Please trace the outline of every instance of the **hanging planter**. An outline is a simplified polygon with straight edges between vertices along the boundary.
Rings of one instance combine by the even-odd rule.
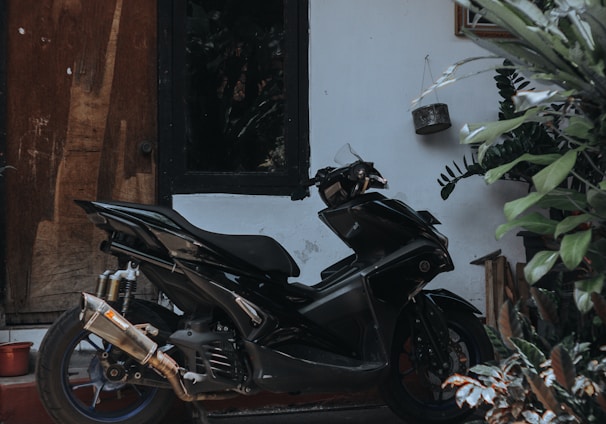
[[[443,103],[435,103],[427,106],[420,107],[412,111],[413,119],[415,127],[415,132],[422,135],[434,133],[448,129],[452,125],[449,116],[448,106]]]
[[[445,130],[451,127],[451,124],[448,107],[445,103],[440,103],[436,91],[434,91],[437,102],[426,106],[421,106],[412,111],[414,126],[415,124],[415,133],[423,135],[434,133]],[[426,69],[428,71],[433,82],[433,77],[429,63],[429,54],[425,58],[425,63],[421,88],[423,89]]]

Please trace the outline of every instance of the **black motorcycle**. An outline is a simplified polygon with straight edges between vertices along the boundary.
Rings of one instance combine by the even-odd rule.
[[[298,264],[278,242],[267,236],[217,234],[195,227],[175,211],[165,207],[118,202],[77,201],[94,224],[108,234],[101,250],[118,257],[119,270],[100,274],[94,292],[82,294],[81,305],[64,313],[49,329],[40,347],[36,368],[39,394],[49,414],[58,423],[100,423],[157,424],[169,410],[175,396],[195,407],[200,420],[205,420],[201,401],[251,395],[262,391],[276,393],[319,393],[365,391],[378,387],[386,403],[404,420],[439,423],[460,420],[471,411],[457,408],[454,390],[441,385],[453,373],[465,374],[473,365],[492,359],[491,346],[474,306],[447,290],[422,290],[437,275],[454,269],[447,247],[447,238],[435,230],[436,219],[427,211],[415,211],[402,202],[367,190],[386,187],[387,182],[371,163],[358,158],[346,165],[321,169],[292,198],[301,199],[309,194],[308,187],[315,185],[327,207],[318,216],[354,253],[322,271],[320,282],[311,286],[287,280],[299,276]],[[137,278],[141,272],[172,307],[136,298]]]

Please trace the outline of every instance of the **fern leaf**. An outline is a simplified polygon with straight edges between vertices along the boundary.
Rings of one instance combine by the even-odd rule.
[[[446,200],[450,195],[453,191],[455,187],[455,184],[451,182],[450,182],[443,187],[440,193],[443,200]]]
[[[500,310],[498,320],[498,328],[503,342],[509,349],[514,350],[517,348],[515,346],[510,339],[514,337],[519,338],[523,338],[523,332],[522,325],[517,316],[517,313],[512,302],[508,300],[502,304]]]
[[[445,166],[445,168],[448,173],[452,178],[456,178],[456,175],[455,174],[449,166]]]
[[[453,161],[453,164],[457,170],[458,173],[461,174],[463,173],[459,166],[458,166],[456,162]]]

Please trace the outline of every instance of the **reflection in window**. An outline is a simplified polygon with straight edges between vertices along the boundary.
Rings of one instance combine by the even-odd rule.
[[[284,136],[285,96],[284,73],[285,45],[283,0],[187,0],[187,31],[185,65],[185,125],[187,169],[192,171],[215,172],[269,172],[282,171],[286,167]]]

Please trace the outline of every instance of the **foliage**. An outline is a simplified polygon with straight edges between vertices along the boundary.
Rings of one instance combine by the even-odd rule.
[[[466,157],[463,158],[463,165],[465,172],[453,161],[456,172],[449,166],[445,166],[446,174],[442,173],[438,181],[441,187],[441,197],[445,200],[449,197],[458,182],[463,179],[476,175],[485,175],[489,170],[511,162],[525,153],[536,155],[551,153],[558,153],[556,136],[543,125],[535,122],[526,122],[503,135],[501,142],[490,145],[486,151],[481,164],[477,162],[477,152],[471,153],[471,164],[469,164]],[[502,99],[499,103],[499,112],[498,117],[500,121],[519,117],[522,113],[515,110],[513,97],[518,91],[526,89],[531,82],[513,68],[511,61],[505,60],[502,68],[496,69],[495,79],[499,94]],[[501,179],[519,181],[532,185],[532,176],[540,170],[540,166],[529,161],[523,161],[518,163],[502,175]],[[474,150],[478,150],[478,145],[471,145]]]
[[[505,204],[504,211],[508,221],[497,230],[498,237],[516,226],[532,231],[541,228],[541,233],[549,235],[558,243],[559,249],[539,252],[527,265],[525,275],[531,285],[545,275],[557,264],[562,263],[570,270],[575,269],[586,256],[591,262],[591,272],[576,283],[575,296],[581,309],[588,307],[586,300],[591,293],[602,291],[606,269],[603,220],[606,216],[606,182],[603,177],[606,166],[606,76],[604,63],[606,56],[606,8],[600,0],[560,0],[545,3],[542,9],[529,0],[456,0],[463,6],[509,31],[513,37],[505,39],[482,39],[469,32],[468,36],[478,44],[505,58],[535,79],[553,84],[555,88],[547,90],[518,90],[513,97],[514,114],[499,121],[465,125],[461,131],[461,142],[467,144],[478,144],[478,160],[482,165],[489,149],[500,137],[531,123],[543,126],[545,131],[553,133],[557,144],[557,152],[533,154],[529,149],[510,162],[486,170],[484,177],[489,184],[501,178],[524,162],[540,166],[531,178],[533,190],[525,196]],[[564,212],[559,218],[547,217],[543,214],[528,212],[532,208],[557,209]],[[452,66],[434,85],[439,86],[451,81],[457,66]]]
[[[604,282],[606,275],[606,244],[604,223],[606,218],[606,8],[604,0],[559,0],[536,2],[528,0],[454,0],[481,17],[505,29],[513,37],[498,39],[479,38],[469,30],[467,36],[502,60],[506,59],[514,65],[504,67],[518,70],[549,89],[527,90],[516,86],[512,97],[513,109],[502,109],[499,121],[465,125],[461,131],[461,143],[477,146],[477,162],[484,167],[482,174],[488,183],[510,176],[521,165],[529,168],[531,189],[528,194],[505,204],[504,210],[507,221],[497,229],[497,238],[518,227],[550,237],[553,247],[538,251],[525,267],[524,276],[532,286],[532,305],[505,303],[499,316],[498,329],[489,330],[496,351],[500,352],[502,361],[499,365],[485,365],[474,368],[478,378],[453,376],[448,383],[461,387],[456,394],[460,404],[490,404],[486,419],[492,423],[518,422],[544,423],[606,422],[606,357],[604,352],[606,313]],[[487,162],[494,145],[516,133],[528,144],[512,157],[495,164]],[[554,141],[553,151],[536,149],[537,140],[522,132],[529,124]],[[468,58],[450,67],[429,90],[457,81],[455,74],[461,67],[478,58]],[[540,287],[540,282],[548,275],[561,276],[552,287]],[[557,215],[546,213],[553,210],[559,211]]]
[[[510,301],[504,303],[499,314],[498,329],[488,328],[495,350],[503,360],[498,364],[481,364],[470,369],[476,376],[453,375],[445,382],[445,386],[458,386],[456,397],[459,406],[469,405],[474,408],[484,403],[490,406],[484,418],[489,424],[517,422],[542,423],[597,423],[606,421],[606,358],[603,353],[606,347],[596,348],[606,341],[606,300],[595,292],[591,299],[595,307],[590,314],[581,314],[566,294],[571,292],[561,280],[553,291],[533,287],[531,291],[534,308],[529,308],[524,304],[513,305]]]

